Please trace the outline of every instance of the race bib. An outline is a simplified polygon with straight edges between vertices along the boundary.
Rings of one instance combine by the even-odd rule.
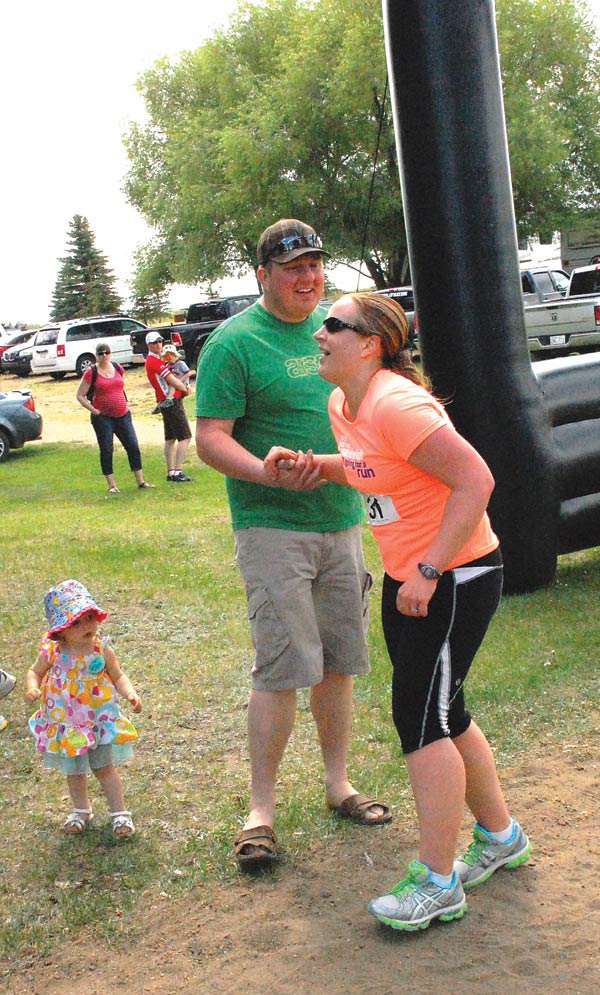
[[[368,514],[369,524],[373,526],[379,526],[389,524],[399,520],[400,516],[397,511],[391,498],[385,495],[366,495],[365,500]]]

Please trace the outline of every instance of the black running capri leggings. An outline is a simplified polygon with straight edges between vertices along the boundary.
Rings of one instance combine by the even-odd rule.
[[[427,617],[414,618],[401,614],[396,607],[396,594],[402,583],[385,574],[382,595],[382,624],[388,652],[393,666],[392,699],[392,714],[404,754],[411,753],[439,739],[458,736],[468,729],[471,718],[465,706],[463,686],[472,662],[500,600],[502,588],[503,571],[500,551],[496,550],[482,558],[444,572],[429,604]]]

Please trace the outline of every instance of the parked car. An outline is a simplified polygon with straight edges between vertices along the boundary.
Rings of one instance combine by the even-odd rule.
[[[42,417],[36,410],[32,393],[28,390],[12,390],[4,392],[0,390],[0,463],[8,459],[10,450],[21,448],[28,441],[40,439],[42,434]]]
[[[0,361],[1,363],[1,358],[5,351],[11,347],[22,344],[35,333],[31,331],[22,331],[17,333],[13,332],[9,337],[4,337],[0,343]]]
[[[589,295],[600,295],[600,264],[592,265],[573,269],[571,273],[567,293],[567,297],[573,297]]]
[[[0,367],[3,373],[13,374],[22,377],[27,377],[31,371],[31,362],[32,348],[38,333],[29,331],[12,339],[0,356]]]
[[[36,374],[48,374],[55,379],[62,379],[68,373],[76,373],[80,378],[84,371],[95,363],[95,349],[99,341],[108,341],[111,347],[112,359],[122,365],[130,365],[134,361],[129,340],[131,333],[138,329],[146,330],[146,325],[125,314],[91,316],[47,324],[40,329],[33,350],[31,361],[31,373]]]

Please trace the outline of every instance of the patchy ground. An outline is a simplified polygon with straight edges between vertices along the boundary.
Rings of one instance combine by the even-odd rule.
[[[197,889],[190,897],[140,909],[131,924],[132,936],[117,950],[102,949],[90,936],[66,945],[50,959],[25,967],[8,984],[7,995],[63,995],[68,989],[84,995],[124,992],[170,995],[175,992],[292,995],[376,993],[394,995],[596,995],[600,989],[598,944],[600,750],[596,744],[572,744],[553,755],[536,757],[502,775],[510,807],[523,822],[535,845],[531,861],[516,871],[499,871],[489,882],[469,893],[467,915],[451,923],[433,923],[428,930],[405,935],[380,926],[365,910],[366,902],[402,877],[402,867],[415,852],[416,825],[397,822],[377,829],[354,828],[342,838],[315,845],[301,861],[284,862],[271,874],[252,877],[241,875],[235,884]]]
[[[90,935],[66,944],[50,958],[22,965],[7,984],[7,995],[61,995],[70,990],[82,995],[204,993],[239,995],[326,995],[460,995],[599,995],[600,979],[598,957],[600,873],[600,750],[597,743],[565,744],[559,752],[533,757],[501,775],[510,807],[524,825],[535,847],[531,861],[516,871],[499,871],[488,883],[468,894],[468,912],[462,919],[414,933],[397,933],[380,925],[366,913],[366,902],[399,880],[416,847],[416,824],[399,821],[377,829],[353,827],[331,841],[317,842],[301,860],[286,860],[271,874],[254,877],[241,874],[234,884],[207,886],[180,900],[160,899],[158,904],[140,905],[119,948],[107,950]],[[74,403],[77,380],[45,384],[36,379],[30,382],[45,418],[44,440],[94,442],[86,413]],[[161,421],[147,415],[153,401],[141,369],[127,373],[127,388],[140,441],[161,444]],[[470,838],[470,826],[465,822],[464,843]]]

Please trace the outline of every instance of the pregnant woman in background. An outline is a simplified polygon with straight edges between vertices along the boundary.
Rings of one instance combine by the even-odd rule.
[[[154,486],[144,480],[140,450],[124,388],[123,368],[118,364],[112,362],[110,345],[105,342],[99,342],[96,349],[97,364],[85,370],[77,391],[76,397],[80,404],[91,413],[91,423],[96,435],[100,452],[100,466],[108,485],[107,496],[120,494],[113,472],[114,435],[118,438],[126,451],[130,467],[134,475],[138,488],[147,489]]]

